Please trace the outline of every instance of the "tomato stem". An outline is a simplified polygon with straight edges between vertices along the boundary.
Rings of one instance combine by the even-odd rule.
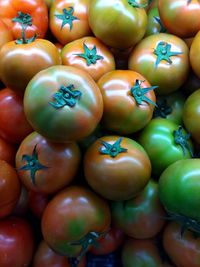
[[[157,105],[154,110],[154,118],[159,117],[163,118],[167,118],[168,115],[172,113],[172,107],[168,105],[167,100],[168,99],[163,98],[165,99],[159,100],[157,101]]]
[[[148,6],[147,2],[146,4],[141,4],[136,2],[136,0],[128,0],[128,2],[132,7],[137,8],[144,8]]]
[[[174,138],[175,143],[178,145],[180,145],[183,151],[184,156],[186,152],[186,150],[188,150],[191,156],[192,158],[193,156],[193,152],[191,147],[189,143],[188,142],[189,138],[190,140],[191,135],[187,133],[185,135],[183,132],[183,127],[181,126],[179,126],[178,129],[173,132]]]
[[[127,152],[127,149],[126,148],[122,148],[120,145],[120,144],[122,140],[121,136],[120,138],[118,138],[116,142],[114,144],[110,144],[106,142],[101,140],[101,144],[103,145],[99,150],[100,153],[103,154],[108,155],[112,157],[116,157],[119,153],[126,152]]]
[[[69,25],[70,31],[72,30],[73,26],[73,21],[75,20],[79,20],[79,18],[78,18],[74,16],[73,17],[74,9],[73,7],[69,7],[68,10],[65,8],[61,11],[63,11],[63,14],[56,14],[55,16],[62,21],[61,28],[61,29],[67,24]]]

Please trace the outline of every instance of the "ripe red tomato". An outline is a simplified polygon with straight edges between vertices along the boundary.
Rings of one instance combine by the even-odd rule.
[[[31,262],[33,256],[34,248],[34,237],[33,230],[29,222],[22,218],[17,217],[11,216],[13,217],[7,217],[4,219],[0,220],[0,267],[20,267],[29,266]]]
[[[17,150],[17,146],[8,142],[2,138],[0,136],[0,160],[3,160],[9,163],[13,166],[14,166],[15,162],[15,155]]]
[[[18,201],[20,196],[21,185],[16,171],[13,166],[12,166],[8,163],[6,161],[0,160],[0,218],[2,218],[12,213],[12,212],[17,204]]]

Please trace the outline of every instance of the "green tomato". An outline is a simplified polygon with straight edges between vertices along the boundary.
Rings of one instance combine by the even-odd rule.
[[[149,124],[141,131],[138,137],[139,143],[143,146],[149,157],[151,161],[152,165],[152,171],[155,176],[159,177],[162,172],[171,164],[177,160],[191,158],[193,155],[193,150],[192,143],[190,139],[190,135],[186,133],[186,132],[182,127],[175,123],[167,119],[161,118],[156,118],[151,120]]]

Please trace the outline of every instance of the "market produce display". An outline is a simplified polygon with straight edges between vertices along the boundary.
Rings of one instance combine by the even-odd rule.
[[[0,267],[200,267],[200,0],[0,0]]]

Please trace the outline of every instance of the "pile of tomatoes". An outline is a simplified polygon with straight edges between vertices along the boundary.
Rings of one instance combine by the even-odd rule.
[[[110,255],[118,255],[118,260],[112,267],[200,267],[200,0],[0,0],[0,210],[0,267],[91,267],[91,260],[102,256],[108,259]],[[106,259],[104,265],[101,261],[100,267],[107,267]],[[97,267],[95,260],[92,267]]]

